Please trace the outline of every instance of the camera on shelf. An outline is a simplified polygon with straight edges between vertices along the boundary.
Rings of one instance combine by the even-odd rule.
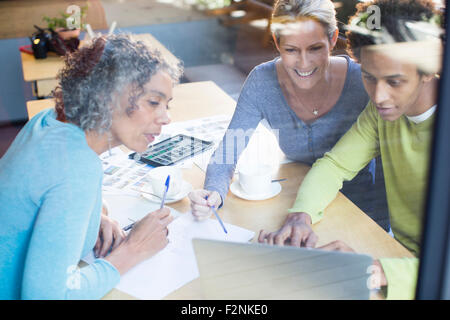
[[[34,27],[38,30],[30,38],[32,44],[32,48],[34,56],[37,59],[43,59],[47,57],[47,53],[49,50],[50,35],[44,30],[36,26]]]
[[[47,57],[48,51],[52,51],[61,56],[65,55],[66,53],[75,51],[78,47],[80,42],[78,38],[72,38],[67,40],[63,40],[53,29],[43,29],[35,25],[34,27],[38,30],[30,38],[32,45],[33,54],[36,59],[43,59]]]

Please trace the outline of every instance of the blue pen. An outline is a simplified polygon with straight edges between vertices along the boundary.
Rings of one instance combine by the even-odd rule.
[[[211,208],[216,217],[216,218],[219,222],[221,225],[225,233],[227,234],[227,231],[221,219],[215,209],[215,206],[212,206]],[[206,201],[208,198],[208,196],[206,196]]]
[[[168,175],[168,176],[165,183],[165,189],[163,195],[161,204],[160,208],[162,209],[164,206],[166,195],[167,194],[170,182],[170,175]],[[128,231],[129,230],[133,227],[136,222],[133,223],[123,228],[124,231]]]
[[[164,191],[162,200],[160,208],[162,209],[164,205],[167,192],[168,192],[170,181],[170,175],[168,175],[165,183],[165,191]]]

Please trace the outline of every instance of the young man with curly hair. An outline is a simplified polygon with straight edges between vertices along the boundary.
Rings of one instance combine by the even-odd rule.
[[[335,197],[343,182],[350,180],[374,157],[381,154],[392,230],[396,239],[417,257],[419,253],[428,174],[428,167],[437,97],[438,77],[428,69],[424,69],[396,51],[411,41],[421,40],[417,30],[423,30],[424,23],[433,30],[439,30],[442,15],[435,10],[431,0],[376,0],[359,4],[356,14],[352,17],[347,35],[352,56],[360,62],[364,86],[370,97],[369,103],[352,127],[323,158],[317,160],[306,176],[298,192],[296,200],[284,224],[278,231],[269,233],[262,230],[258,241],[279,244],[289,240],[294,245],[316,246],[317,238],[310,226],[322,219],[324,210]],[[385,287],[389,299],[414,299],[419,262],[417,258],[382,258],[373,262],[378,267],[381,286]],[[337,241],[321,248],[344,251],[354,251],[343,242]],[[379,26],[370,21],[369,6],[378,10]]]

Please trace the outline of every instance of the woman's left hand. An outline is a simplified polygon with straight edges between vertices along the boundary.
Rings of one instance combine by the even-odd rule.
[[[102,258],[106,256],[111,250],[116,248],[126,237],[126,233],[121,229],[118,223],[114,220],[103,214],[102,213],[101,218],[100,228],[98,238],[96,244],[94,248],[94,253],[97,258]]]

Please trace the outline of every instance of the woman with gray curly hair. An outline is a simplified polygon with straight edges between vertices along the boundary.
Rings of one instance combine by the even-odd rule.
[[[99,299],[118,284],[120,275],[165,247],[167,243],[167,225],[173,220],[168,209],[164,208],[149,214],[136,224],[129,234],[125,235],[116,222],[101,214],[102,200],[102,166],[98,155],[113,147],[123,144],[131,149],[142,153],[161,131],[162,126],[170,122],[166,107],[172,98],[172,87],[179,77],[181,70],[168,65],[157,53],[151,51],[142,43],[133,41],[125,35],[95,38],[91,44],[66,57],[66,64],[59,75],[60,85],[54,93],[56,104],[55,109],[44,110],[28,122],[18,135],[0,162],[0,202],[3,206],[0,217],[0,299]],[[94,246],[98,260],[81,270],[76,265]]]

